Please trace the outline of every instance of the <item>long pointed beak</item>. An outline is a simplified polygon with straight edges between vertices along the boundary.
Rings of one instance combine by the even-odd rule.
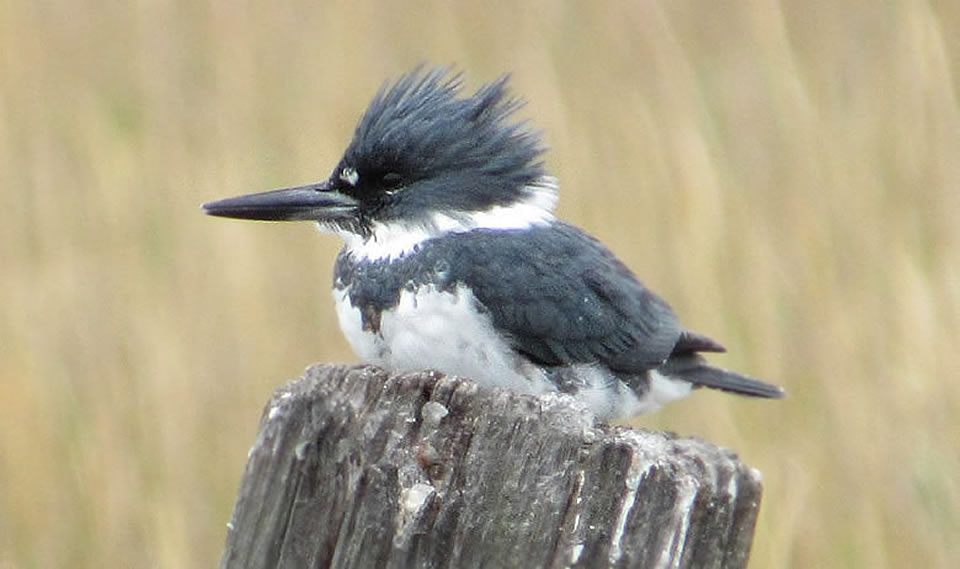
[[[205,213],[215,216],[252,220],[281,221],[299,221],[303,220],[324,221],[349,218],[355,214],[358,204],[355,199],[334,189],[329,180],[315,184],[234,197],[203,204]]]

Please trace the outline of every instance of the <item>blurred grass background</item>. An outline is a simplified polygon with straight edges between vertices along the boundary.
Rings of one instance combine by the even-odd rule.
[[[314,361],[354,361],[336,326],[328,289],[337,239],[321,236],[308,224],[251,224],[206,218],[198,206],[213,198],[309,182],[328,176],[374,90],[419,62],[455,63],[467,72],[469,88],[512,70],[515,90],[530,102],[523,113],[547,132],[549,166],[561,178],[561,215],[596,233],[672,303],[688,325],[725,341],[732,353],[713,360],[786,385],[790,399],[765,403],[703,392],[637,424],[701,437],[734,449],[765,474],[766,490],[752,557],[752,567],[960,567],[960,126],[956,94],[960,66],[960,3],[949,1],[735,2],[511,3],[247,2],[151,0],[131,3],[10,0],[0,8],[0,567],[209,567],[217,563],[237,486],[262,407],[273,389]]]

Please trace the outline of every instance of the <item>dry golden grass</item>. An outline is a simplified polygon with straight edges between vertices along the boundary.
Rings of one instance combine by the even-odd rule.
[[[0,6],[0,567],[209,567],[217,562],[239,477],[263,405],[273,388],[312,362],[353,360],[335,324],[327,289],[337,242],[306,225],[256,225],[204,218],[198,205],[208,199],[320,179],[332,168],[365,104],[380,83],[422,61],[460,64],[474,86],[508,70],[553,149],[547,161],[562,182],[561,214],[600,236],[676,308],[688,325],[726,341],[732,352],[716,360],[786,385],[791,397],[784,402],[759,402],[704,392],[638,424],[700,436],[733,449],[765,473],[766,488],[752,567],[959,567],[960,563],[960,201],[960,116],[956,96],[960,66],[960,2],[767,2],[495,3],[319,3],[151,2],[12,2]]]

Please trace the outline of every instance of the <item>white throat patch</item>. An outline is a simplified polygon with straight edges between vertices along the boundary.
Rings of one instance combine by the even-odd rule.
[[[347,250],[358,260],[371,261],[401,257],[412,252],[421,244],[431,239],[445,235],[467,232],[480,229],[520,230],[551,223],[555,218],[552,212],[556,205],[558,185],[554,177],[544,176],[525,188],[529,194],[526,199],[513,204],[493,207],[487,210],[454,215],[435,213],[427,223],[414,224],[398,222],[374,223],[372,235],[367,239],[347,231],[337,232],[345,241]]]

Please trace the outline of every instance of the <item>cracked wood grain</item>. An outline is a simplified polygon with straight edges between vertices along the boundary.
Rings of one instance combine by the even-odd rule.
[[[221,563],[222,568],[285,567],[386,568],[429,567],[441,568],[508,567],[737,568],[746,566],[761,495],[760,473],[741,463],[733,453],[695,439],[598,423],[565,395],[527,396],[476,387],[473,382],[429,372],[392,377],[376,367],[319,365],[277,391],[265,409],[240,488]]]

